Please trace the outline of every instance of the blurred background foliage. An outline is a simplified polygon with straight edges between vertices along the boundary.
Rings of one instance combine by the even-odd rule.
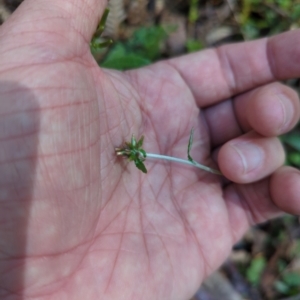
[[[226,43],[239,42],[273,35],[281,32],[295,29],[300,27],[300,0],[118,0],[111,0],[107,3],[110,10],[103,35],[94,36],[91,49],[94,56],[100,66],[120,70],[125,70],[142,67],[159,60],[201,50],[210,47],[216,47]],[[300,300],[300,227],[298,217],[286,215],[285,216],[260,225],[250,229],[242,240],[234,246],[231,256],[218,271],[205,281],[192,300],[259,300],[263,299]],[[287,164],[300,168],[300,129],[299,124],[293,131],[280,137],[285,146],[287,155]],[[0,22],[4,22],[23,0],[0,0]],[[298,77],[284,82],[300,93],[300,82]],[[98,47],[109,44],[108,39],[113,39],[114,43],[107,47]]]

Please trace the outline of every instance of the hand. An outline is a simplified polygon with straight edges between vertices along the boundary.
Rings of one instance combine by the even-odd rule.
[[[96,0],[60,1],[26,0],[7,22],[1,27],[0,38],[0,163],[0,236],[1,250],[0,273],[0,299],[187,299],[196,291],[203,279],[216,269],[226,258],[232,246],[243,234],[249,226],[279,215],[283,211],[300,214],[300,175],[295,169],[283,167],[284,151],[276,136],[290,130],[299,119],[299,102],[297,94],[276,80],[299,76],[300,40],[300,31],[296,30],[273,38],[227,46],[161,62],[145,68],[124,73],[99,69],[89,50],[89,43],[105,4]],[[191,127],[195,128],[193,158],[203,164],[216,167],[211,155],[217,160],[218,166],[226,177],[234,183],[223,185],[221,177],[181,165],[161,162],[147,161],[148,175],[143,174],[132,164],[115,156],[114,148],[130,138],[132,133],[145,136],[145,150],[185,158],[189,134]]]

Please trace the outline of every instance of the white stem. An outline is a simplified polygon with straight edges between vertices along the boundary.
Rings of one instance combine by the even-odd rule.
[[[146,158],[159,159],[176,162],[185,164],[197,167],[208,172],[213,173],[218,175],[222,175],[223,174],[219,171],[209,167],[203,165],[196,162],[195,163],[191,162],[191,161],[173,157],[163,155],[148,153],[147,151],[146,156],[147,154]]]

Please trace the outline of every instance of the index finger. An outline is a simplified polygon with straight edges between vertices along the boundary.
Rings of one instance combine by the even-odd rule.
[[[253,41],[227,45],[214,49],[210,49],[169,60],[169,63],[178,70],[181,75],[191,89],[199,106],[208,106],[237,94],[270,82],[284,79],[300,77],[300,29],[291,31],[269,38],[265,38]]]

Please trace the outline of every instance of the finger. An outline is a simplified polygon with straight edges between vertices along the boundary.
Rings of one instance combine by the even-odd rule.
[[[243,235],[249,226],[264,222],[272,218],[277,217],[284,212],[297,215],[300,215],[300,201],[299,197],[300,193],[300,172],[293,168],[284,166],[280,168],[270,177],[255,183],[246,185],[232,184],[227,187],[224,192],[224,196],[228,211],[229,219],[233,233],[233,238],[235,242]]]
[[[270,190],[274,203],[281,209],[286,212],[291,214],[300,215],[300,174],[299,170],[293,169],[295,168],[285,166],[281,168],[276,172],[272,175],[270,183],[271,188]]]
[[[266,177],[272,173],[282,165],[283,165],[285,159],[285,155],[283,147],[279,140],[274,137],[264,137],[252,131],[251,132],[232,140],[223,145],[220,149],[218,155],[218,164],[221,171],[225,177],[234,182],[239,183],[249,183],[254,182]]]
[[[203,107],[211,105],[217,102],[270,82],[300,76],[300,68],[296,62],[300,60],[300,30],[294,30],[273,37],[247,42],[222,46],[216,49],[210,49],[170,60],[169,63],[176,68],[191,89],[199,106]]]
[[[243,131],[239,123],[235,113],[234,105],[232,99],[229,99],[209,107],[203,110],[203,114],[205,118],[209,132],[211,140],[211,145],[213,148],[218,146],[228,141],[241,135]]]
[[[234,103],[236,115],[241,128],[245,132],[253,129],[260,134],[266,136],[276,136],[287,132],[293,128],[298,122],[300,113],[300,106],[298,94],[290,88],[280,83],[274,83],[258,88],[242,95],[236,97]]]
[[[215,147],[224,143],[246,132],[253,130],[264,136],[275,136],[280,135],[292,129],[296,124],[299,119],[300,111],[300,106],[298,94],[290,88],[280,83],[271,83],[242,94],[235,97],[233,101],[227,100],[212,106],[204,110],[204,115],[210,131],[212,146]]]
[[[89,43],[97,27],[101,15],[106,5],[107,1],[91,0],[54,0],[50,1],[46,0],[25,0],[14,13],[11,19],[9,19],[10,23],[15,20],[14,29],[15,34],[33,31],[56,34],[63,36],[66,42],[70,41],[74,43],[73,46],[76,46],[76,42],[72,38],[82,38]]]

